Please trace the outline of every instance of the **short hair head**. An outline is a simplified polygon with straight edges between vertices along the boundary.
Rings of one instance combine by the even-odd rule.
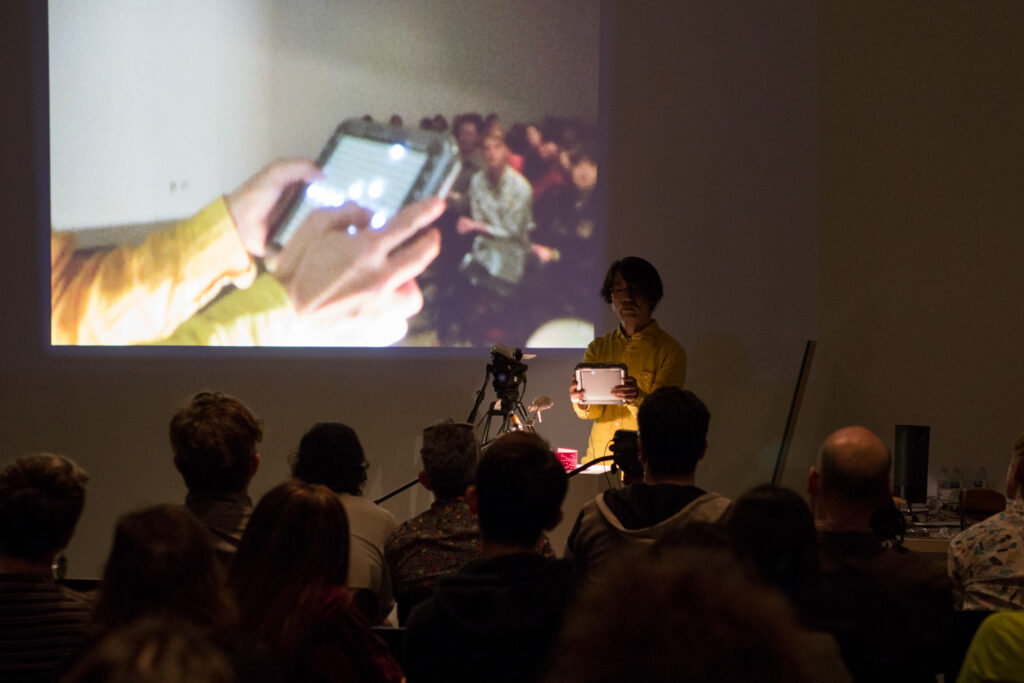
[[[750,563],[764,583],[779,588],[794,601],[801,601],[816,588],[819,574],[818,548],[813,514],[804,499],[793,490],[771,484],[763,484],[752,489],[733,501],[722,520],[732,540],[736,552]]]
[[[354,429],[340,422],[322,422],[315,425],[302,437],[298,450],[292,457],[292,476],[308,483],[324,485],[337,493],[359,494],[368,477],[366,471],[369,466],[359,439]]]
[[[482,538],[487,541],[522,547],[533,547],[543,531],[555,526],[567,489],[567,476],[564,469],[552,452],[547,442],[535,434],[527,432],[510,432],[499,437],[483,452],[476,470],[476,487]]]
[[[184,506],[164,504],[142,509],[122,516],[117,522],[113,545],[104,570],[103,585],[96,611],[96,620],[103,629],[110,629],[144,616],[175,617],[204,626],[223,627],[235,619],[234,608],[222,592],[223,574],[209,530]]]
[[[244,491],[252,476],[256,445],[262,440],[263,434],[259,423],[246,406],[236,399],[218,392],[202,392],[195,395],[189,403],[175,414],[170,423],[170,439],[176,465],[190,491],[205,493],[235,493]]]
[[[39,454],[19,458],[9,463],[0,470],[0,555],[29,561],[46,561],[67,546],[84,507],[85,493],[84,486],[89,476],[74,462],[62,456],[49,454]]]
[[[565,617],[546,682],[597,683],[628,680],[662,683],[681,681],[736,681],[751,680],[792,683],[808,681],[799,662],[799,626],[792,609],[779,594],[751,580],[732,552],[705,547],[691,547],[676,551],[640,549],[630,551],[604,569],[600,582],[591,582],[581,588]],[[609,648],[607,634],[618,629],[616,643]]]
[[[608,304],[612,304],[612,290],[616,274],[621,274],[634,296],[639,295],[649,302],[653,311],[662,298],[663,294],[663,285],[658,272],[651,263],[640,257],[629,256],[612,263],[607,272],[600,291],[602,299]]]
[[[472,481],[479,454],[479,446],[472,425],[467,423],[457,423],[447,420],[424,429],[421,455],[424,469],[429,479],[430,486],[438,500],[450,500],[463,495],[467,487]]]
[[[638,424],[644,459],[649,472],[654,476],[692,475],[705,450],[710,414],[705,404],[692,392],[673,386],[665,386],[654,391],[643,400],[638,411]]]
[[[831,434],[820,449],[817,469],[819,473],[821,495],[845,504],[872,511],[887,500],[890,494],[890,474],[892,462],[891,452],[875,434],[862,427],[848,427]]]

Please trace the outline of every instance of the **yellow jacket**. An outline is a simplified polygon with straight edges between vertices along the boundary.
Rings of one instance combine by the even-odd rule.
[[[629,375],[636,379],[639,392],[638,396],[632,403],[623,405],[597,405],[585,407],[573,403],[577,417],[593,420],[586,456],[582,459],[584,463],[596,458],[610,455],[610,445],[615,432],[620,429],[637,430],[637,412],[645,397],[658,388],[664,386],[674,386],[683,387],[686,373],[686,353],[684,348],[668,334],[660,329],[657,321],[653,320],[648,326],[630,337],[626,336],[620,326],[613,332],[591,342],[584,355],[583,362],[621,362],[627,365]]]
[[[273,335],[287,327],[287,319],[295,318],[285,291],[267,274],[256,280],[256,266],[242,244],[223,196],[200,211],[196,216],[150,235],[140,246],[77,251],[73,235],[51,232],[51,342],[55,345],[121,345],[145,343],[250,345],[256,343],[273,343]],[[196,315],[229,284],[239,288]]]

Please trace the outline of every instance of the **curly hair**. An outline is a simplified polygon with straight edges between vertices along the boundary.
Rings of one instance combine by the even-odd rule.
[[[368,463],[356,432],[349,426],[339,422],[322,422],[315,425],[302,437],[298,450],[292,457],[292,476],[308,483],[325,485],[336,493],[359,495],[367,479]]]

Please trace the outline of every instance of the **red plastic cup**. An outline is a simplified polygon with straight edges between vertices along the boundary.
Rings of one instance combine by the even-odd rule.
[[[578,450],[574,449],[560,448],[556,448],[555,451],[556,456],[562,465],[566,472],[570,472],[578,467]]]

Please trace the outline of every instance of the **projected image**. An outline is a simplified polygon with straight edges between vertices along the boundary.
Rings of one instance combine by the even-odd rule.
[[[384,16],[375,2],[210,1],[135,3],[125,0],[50,0],[51,225],[51,341],[54,345],[455,346],[583,347],[591,341],[602,306],[595,291],[604,271],[604,213],[597,183],[601,141],[598,112],[599,2],[592,1],[502,3],[458,0],[443,3],[393,2]]]

